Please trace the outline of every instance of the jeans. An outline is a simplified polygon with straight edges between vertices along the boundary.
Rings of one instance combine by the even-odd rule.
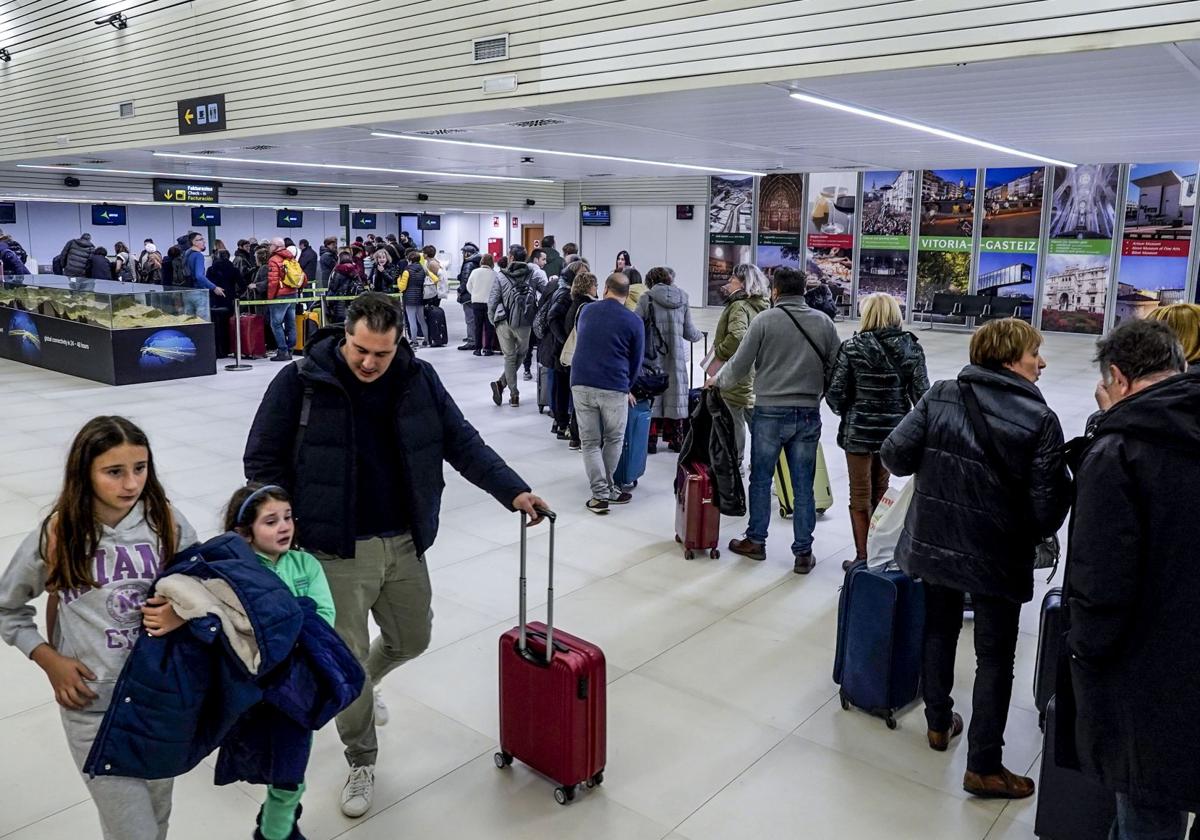
[[[793,485],[794,505],[792,554],[811,552],[816,516],[813,489],[817,448],[820,440],[821,424],[819,407],[760,407],[754,409],[751,432],[751,472],[749,486],[749,523],[745,537],[756,543],[766,543],[771,515],[775,508],[772,497],[773,477],[781,452],[786,452]]]
[[[846,457],[848,468],[849,492],[849,506],[851,510],[872,512],[888,489],[890,474],[882,464],[879,453],[847,453]]]
[[[621,457],[628,414],[628,396],[625,392],[582,386],[572,386],[576,418],[578,423],[583,456],[593,498],[607,500],[614,498],[619,491],[613,483],[613,476]]]
[[[405,308],[410,340],[415,344],[417,337],[427,337],[427,328],[425,320],[424,308],[424,304],[416,305],[407,305],[406,303]]]
[[[1115,820],[1109,835],[1109,840],[1183,840],[1187,829],[1188,813],[1166,808],[1137,804],[1126,794],[1118,792],[1116,796],[1117,811]]]
[[[513,328],[506,322],[501,322],[496,328],[496,333],[504,359],[504,373],[501,380],[502,388],[506,386],[509,390],[513,398],[519,398],[518,373],[529,344],[531,331],[530,327]]]
[[[729,406],[734,422],[734,429],[739,473],[744,463],[747,435],[753,416],[753,408],[731,405]]]
[[[475,329],[475,312],[471,303],[464,303],[462,306],[464,313],[466,332],[465,342],[474,343]]]
[[[1003,737],[1012,693],[1013,673],[1021,605],[1005,599],[972,593],[974,608],[974,642],[977,662],[968,739],[967,770],[984,776],[999,773],[1002,766]],[[926,582],[926,624],[922,660],[922,689],[928,729],[943,732],[951,728],[953,701],[951,697],[957,641],[963,622],[963,592]]]
[[[296,344],[296,303],[287,303],[285,304],[273,304],[268,307],[271,327],[277,346],[277,351],[290,353]]]
[[[387,673],[424,652],[429,645],[433,615],[431,608],[431,585],[424,558],[417,555],[410,534],[393,537],[358,539],[353,559],[319,556],[336,606],[335,629],[366,671],[367,680],[359,697],[336,717],[336,723],[350,766],[375,765],[378,749],[374,717],[373,689]],[[371,641],[368,615],[373,616],[381,634]]]
[[[484,303],[474,303],[470,304],[474,310],[474,342],[476,350],[494,350],[498,344],[495,329],[488,317],[488,305]]]

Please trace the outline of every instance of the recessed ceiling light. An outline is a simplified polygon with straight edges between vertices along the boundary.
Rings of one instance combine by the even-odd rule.
[[[1001,145],[905,119],[805,93],[795,92],[790,94],[792,99],[872,119],[995,151],[1038,161],[1053,165],[1075,168],[1075,164]]]
[[[332,164],[243,158],[219,156],[198,156],[184,153],[154,152],[155,157],[178,159],[195,159],[274,166],[291,166],[301,168],[311,168],[416,175],[490,181],[505,181],[553,184],[553,179],[431,171],[364,166],[344,164]]]
[[[498,144],[447,139],[447,138],[377,132],[370,132],[373,137],[435,143],[511,151],[534,154],[542,154],[575,158],[612,161],[715,173],[754,176],[760,176],[765,173],[725,168],[669,162],[599,154],[553,150]]]
[[[70,164],[42,165],[16,164],[17,168],[56,171],[77,171],[108,174],[122,174],[172,178],[186,178],[190,177],[235,182],[306,186],[351,187],[368,188],[393,185],[335,182],[319,182],[284,179],[258,178],[219,175],[141,170],[83,167]]]

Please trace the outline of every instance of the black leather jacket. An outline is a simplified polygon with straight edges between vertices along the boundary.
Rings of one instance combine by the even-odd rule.
[[[841,418],[837,439],[838,445],[847,452],[861,454],[878,452],[890,433],[930,387],[924,355],[915,335],[896,328],[886,328],[881,330],[861,333],[843,342],[839,350],[825,398],[828,405]]]
[[[915,475],[915,491],[894,557],[903,570],[914,577],[969,593],[1000,597],[1020,603],[1031,600],[1034,548],[1040,540],[1056,533],[1065,519],[1071,500],[1071,484],[1065,461],[1061,425],[1036,386],[1012,372],[967,365],[955,380],[937,382],[885,441],[880,453],[884,465],[896,476]],[[989,461],[973,430],[958,385],[970,385],[976,393],[996,451],[1006,459],[1007,481]]]

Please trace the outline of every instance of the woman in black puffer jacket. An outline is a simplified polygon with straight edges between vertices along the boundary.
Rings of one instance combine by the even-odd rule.
[[[880,461],[879,451],[887,437],[930,387],[924,355],[915,335],[900,330],[901,312],[896,299],[887,293],[870,294],[862,300],[860,332],[841,345],[826,394],[826,403],[841,418],[837,441],[846,454],[849,476],[849,507],[857,560],[865,559],[867,534],[872,513],[888,488],[889,474]],[[844,570],[853,561],[843,562]]]
[[[1000,762],[1011,694],[1021,605],[1032,598],[1033,559],[1038,542],[1057,533],[1070,507],[1071,486],[1062,451],[1063,437],[1060,423],[1035,384],[1045,363],[1040,354],[1041,334],[1024,321],[1010,318],[985,323],[970,340],[970,363],[955,380],[936,383],[886,440],[880,453],[884,464],[894,475],[915,475],[914,493],[895,555],[903,571],[924,581],[926,598],[922,682],[930,747],[943,752],[964,725],[951,700],[957,642],[962,623],[963,593],[971,593],[974,606],[974,639],[977,663],[964,790],[977,795],[1021,799],[1034,793],[1033,780],[1009,772]],[[977,400],[982,428],[977,435],[966,400],[971,393]]]

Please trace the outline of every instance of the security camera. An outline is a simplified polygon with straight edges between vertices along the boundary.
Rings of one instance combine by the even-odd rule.
[[[420,201],[428,201],[430,197],[426,194],[422,193],[418,193],[416,198]]]
[[[66,187],[74,188],[80,186],[80,182],[78,178],[71,176],[65,177],[63,182]]]
[[[532,199],[526,199],[525,202],[526,206],[535,206],[536,202]]]
[[[289,196],[295,196],[299,195],[299,191],[293,187],[285,187],[285,194]]]

